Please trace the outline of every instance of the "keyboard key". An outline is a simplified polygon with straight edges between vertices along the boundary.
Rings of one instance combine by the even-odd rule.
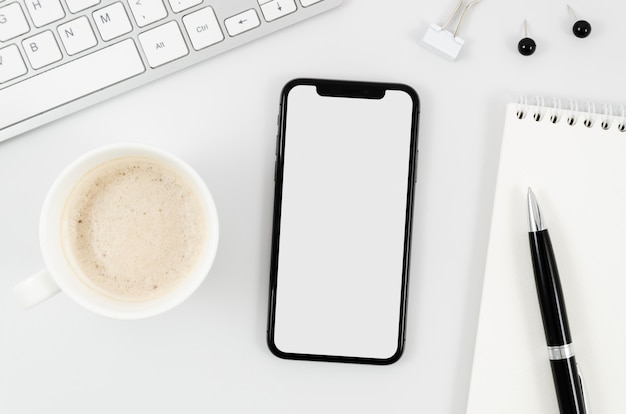
[[[36,27],[42,27],[52,22],[62,19],[66,15],[59,0],[26,0],[25,3],[27,8]]]
[[[319,2],[320,0],[300,0],[303,7],[306,7]]]
[[[22,44],[28,59],[31,65],[34,69],[38,69],[58,61],[63,57],[52,32],[47,30],[29,38],[23,39]]]
[[[256,11],[254,9],[250,9],[246,11],[226,19],[225,22],[226,29],[228,33],[231,37],[235,36],[259,26],[260,25],[260,21]]]
[[[127,14],[122,3],[118,2],[99,10],[98,10],[93,13],[93,18],[103,40],[107,41],[128,33],[132,30],[132,26]]]
[[[142,73],[145,69],[138,51],[132,39],[128,39],[121,42],[82,57],[0,90],[0,130],[14,124],[45,112],[49,110]],[[25,97],[36,97],[36,99],[25,99]]]
[[[172,9],[175,13],[178,13],[182,11],[190,8],[203,2],[201,1],[203,0],[169,0],[170,5]]]
[[[269,22],[292,13],[296,11],[296,5],[294,0],[259,0],[260,7],[265,19],[265,20]]]
[[[140,34],[138,37],[149,64],[153,68],[155,68],[169,62],[186,55],[189,51],[179,28],[175,20]]]
[[[1,84],[27,73],[27,68],[17,46],[15,45],[10,45],[0,50],[0,84]]]
[[[195,50],[200,50],[223,40],[224,37],[212,7],[206,7],[183,17],[183,22],[192,44]]]
[[[66,0],[67,6],[71,13],[76,13],[86,9],[94,6],[100,4],[101,0]]]
[[[29,31],[30,29],[21,7],[19,3],[14,2],[0,8],[0,41],[6,41],[16,37]]]
[[[82,16],[78,18],[58,26],[57,30],[66,51],[70,55],[74,55],[97,45],[97,41],[87,17]]]
[[[302,4],[313,4],[314,0],[0,0],[0,142],[94,104],[235,48],[340,5],[343,0],[323,0],[305,10]]]
[[[139,27],[144,27],[167,16],[167,12],[162,0],[129,0],[129,5],[136,22]]]

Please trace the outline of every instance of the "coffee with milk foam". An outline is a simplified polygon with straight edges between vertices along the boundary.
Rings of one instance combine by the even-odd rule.
[[[191,183],[164,164],[145,157],[124,157],[106,162],[89,171],[74,187],[65,205],[61,228],[64,253],[76,272],[88,285],[106,295],[119,300],[139,301],[155,299],[164,296],[181,284],[194,270],[207,244],[207,219],[200,196]]]

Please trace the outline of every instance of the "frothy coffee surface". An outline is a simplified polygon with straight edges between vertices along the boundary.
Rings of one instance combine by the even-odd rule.
[[[117,299],[130,300],[149,300],[165,295],[174,289],[192,272],[202,253],[207,241],[207,219],[199,196],[195,192],[192,185],[165,165],[144,157],[124,157],[101,164],[83,176],[72,191],[65,206],[62,223],[62,237],[65,254],[81,276],[88,280],[87,284]]]

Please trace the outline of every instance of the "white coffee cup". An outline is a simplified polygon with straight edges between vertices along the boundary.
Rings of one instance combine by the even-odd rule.
[[[164,150],[148,145],[132,143],[122,143],[99,148],[82,156],[69,165],[56,180],[49,191],[42,209],[39,228],[40,244],[46,268],[20,283],[13,290],[19,305],[24,308],[32,307],[62,291],[85,308],[98,314],[119,319],[137,319],[157,315],[178,305],[187,299],[204,281],[213,263],[218,245],[219,231],[217,211],[211,195],[202,178],[187,164],[179,158]],[[105,294],[89,286],[76,272],[64,253],[61,232],[61,220],[68,197],[78,181],[88,172],[108,161],[125,157],[144,157],[162,164],[187,181],[192,187],[206,214],[206,242],[195,266],[178,286],[165,295],[148,300],[138,301],[121,300]]]

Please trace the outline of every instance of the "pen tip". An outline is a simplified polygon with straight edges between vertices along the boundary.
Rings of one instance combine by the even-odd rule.
[[[528,187],[527,195],[528,207],[529,231],[534,232],[546,229],[536,198],[531,188]]]

